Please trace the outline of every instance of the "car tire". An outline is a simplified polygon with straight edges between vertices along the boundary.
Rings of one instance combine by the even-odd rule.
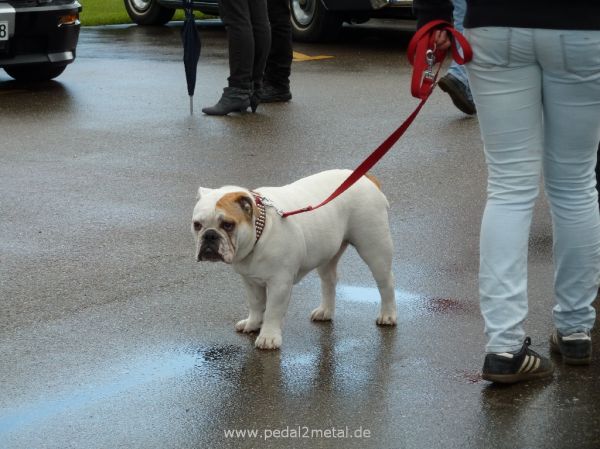
[[[313,42],[331,39],[336,36],[342,24],[342,18],[338,15],[326,10],[321,0],[290,0],[292,30],[294,39],[298,41],[309,42]]]
[[[164,25],[172,19],[175,13],[175,9],[167,8],[160,5],[157,0],[124,0],[125,7],[129,16],[133,22],[139,25]]]
[[[23,65],[10,67],[5,67],[4,69],[8,75],[18,81],[35,82],[41,82],[50,80],[59,76],[66,69],[66,65],[60,65],[60,66],[48,64],[31,64],[27,65]]]

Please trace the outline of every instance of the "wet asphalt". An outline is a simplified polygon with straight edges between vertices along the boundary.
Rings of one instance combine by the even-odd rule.
[[[404,56],[411,29],[383,23],[345,28],[339,41],[318,45],[296,44],[295,50],[308,56],[327,55],[334,58],[293,63],[291,103],[264,105],[256,112],[220,118],[203,116],[199,108],[216,102],[228,72],[224,29],[213,23],[202,24],[203,52],[199,67],[194,116],[189,115],[179,36],[181,23],[159,28],[128,26],[82,29],[77,61],[56,81],[37,86],[16,83],[0,73],[0,447],[8,449],[125,448],[600,448],[600,353],[589,367],[566,367],[557,358],[554,379],[503,387],[493,386],[479,378],[485,341],[477,294],[478,230],[483,206],[486,174],[476,118],[462,115],[442,92],[436,92],[408,133],[374,170],[390,202],[399,321],[396,329],[375,326],[379,298],[369,271],[353,250],[342,258],[336,317],[334,323],[311,323],[309,313],[319,303],[319,281],[313,273],[294,288],[280,351],[255,350],[252,337],[234,332],[234,322],[246,316],[242,283],[227,265],[195,263],[190,221],[197,188],[231,184],[253,187],[283,184],[327,168],[353,168],[417,106],[409,94],[410,70]],[[536,350],[547,355],[552,303],[551,226],[546,202],[541,198],[532,225],[529,265],[530,314],[526,327]]]

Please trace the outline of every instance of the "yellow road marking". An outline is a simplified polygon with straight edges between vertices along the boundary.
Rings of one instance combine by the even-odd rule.
[[[293,51],[293,61],[299,62],[308,61],[318,60],[331,59],[335,57],[333,56],[321,55],[316,56],[312,56],[304,54],[297,52]]]

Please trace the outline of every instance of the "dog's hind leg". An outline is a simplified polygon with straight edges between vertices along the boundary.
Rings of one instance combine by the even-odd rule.
[[[324,265],[320,266],[317,270],[321,280],[321,293],[322,291],[321,303],[318,308],[314,309],[311,313],[311,320],[316,321],[327,321],[333,318],[335,307],[335,301],[337,278],[337,266],[340,259],[348,245],[348,243],[344,242],[334,257]]]
[[[374,276],[381,298],[380,312],[376,322],[380,325],[397,325],[397,307],[395,298],[394,281],[394,276],[392,270],[392,256],[393,246],[389,228],[387,226],[379,226],[375,229],[371,227],[367,227],[360,230],[360,232],[366,232],[370,233],[369,238],[354,238],[351,242],[363,260],[368,266]],[[374,235],[378,235],[376,239],[371,238]]]

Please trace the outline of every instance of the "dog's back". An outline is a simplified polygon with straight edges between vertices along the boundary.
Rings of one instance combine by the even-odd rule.
[[[290,184],[279,187],[262,187],[256,190],[274,202],[278,208],[286,211],[293,210],[310,205],[315,206],[319,204],[335,191],[353,171],[345,169],[335,169],[321,172],[298,180]],[[389,207],[387,200],[381,190],[381,184],[375,176],[368,174],[360,179],[351,187],[334,200],[341,209],[353,209],[357,202],[373,202],[384,207]],[[326,210],[327,205],[320,209],[310,214]]]

